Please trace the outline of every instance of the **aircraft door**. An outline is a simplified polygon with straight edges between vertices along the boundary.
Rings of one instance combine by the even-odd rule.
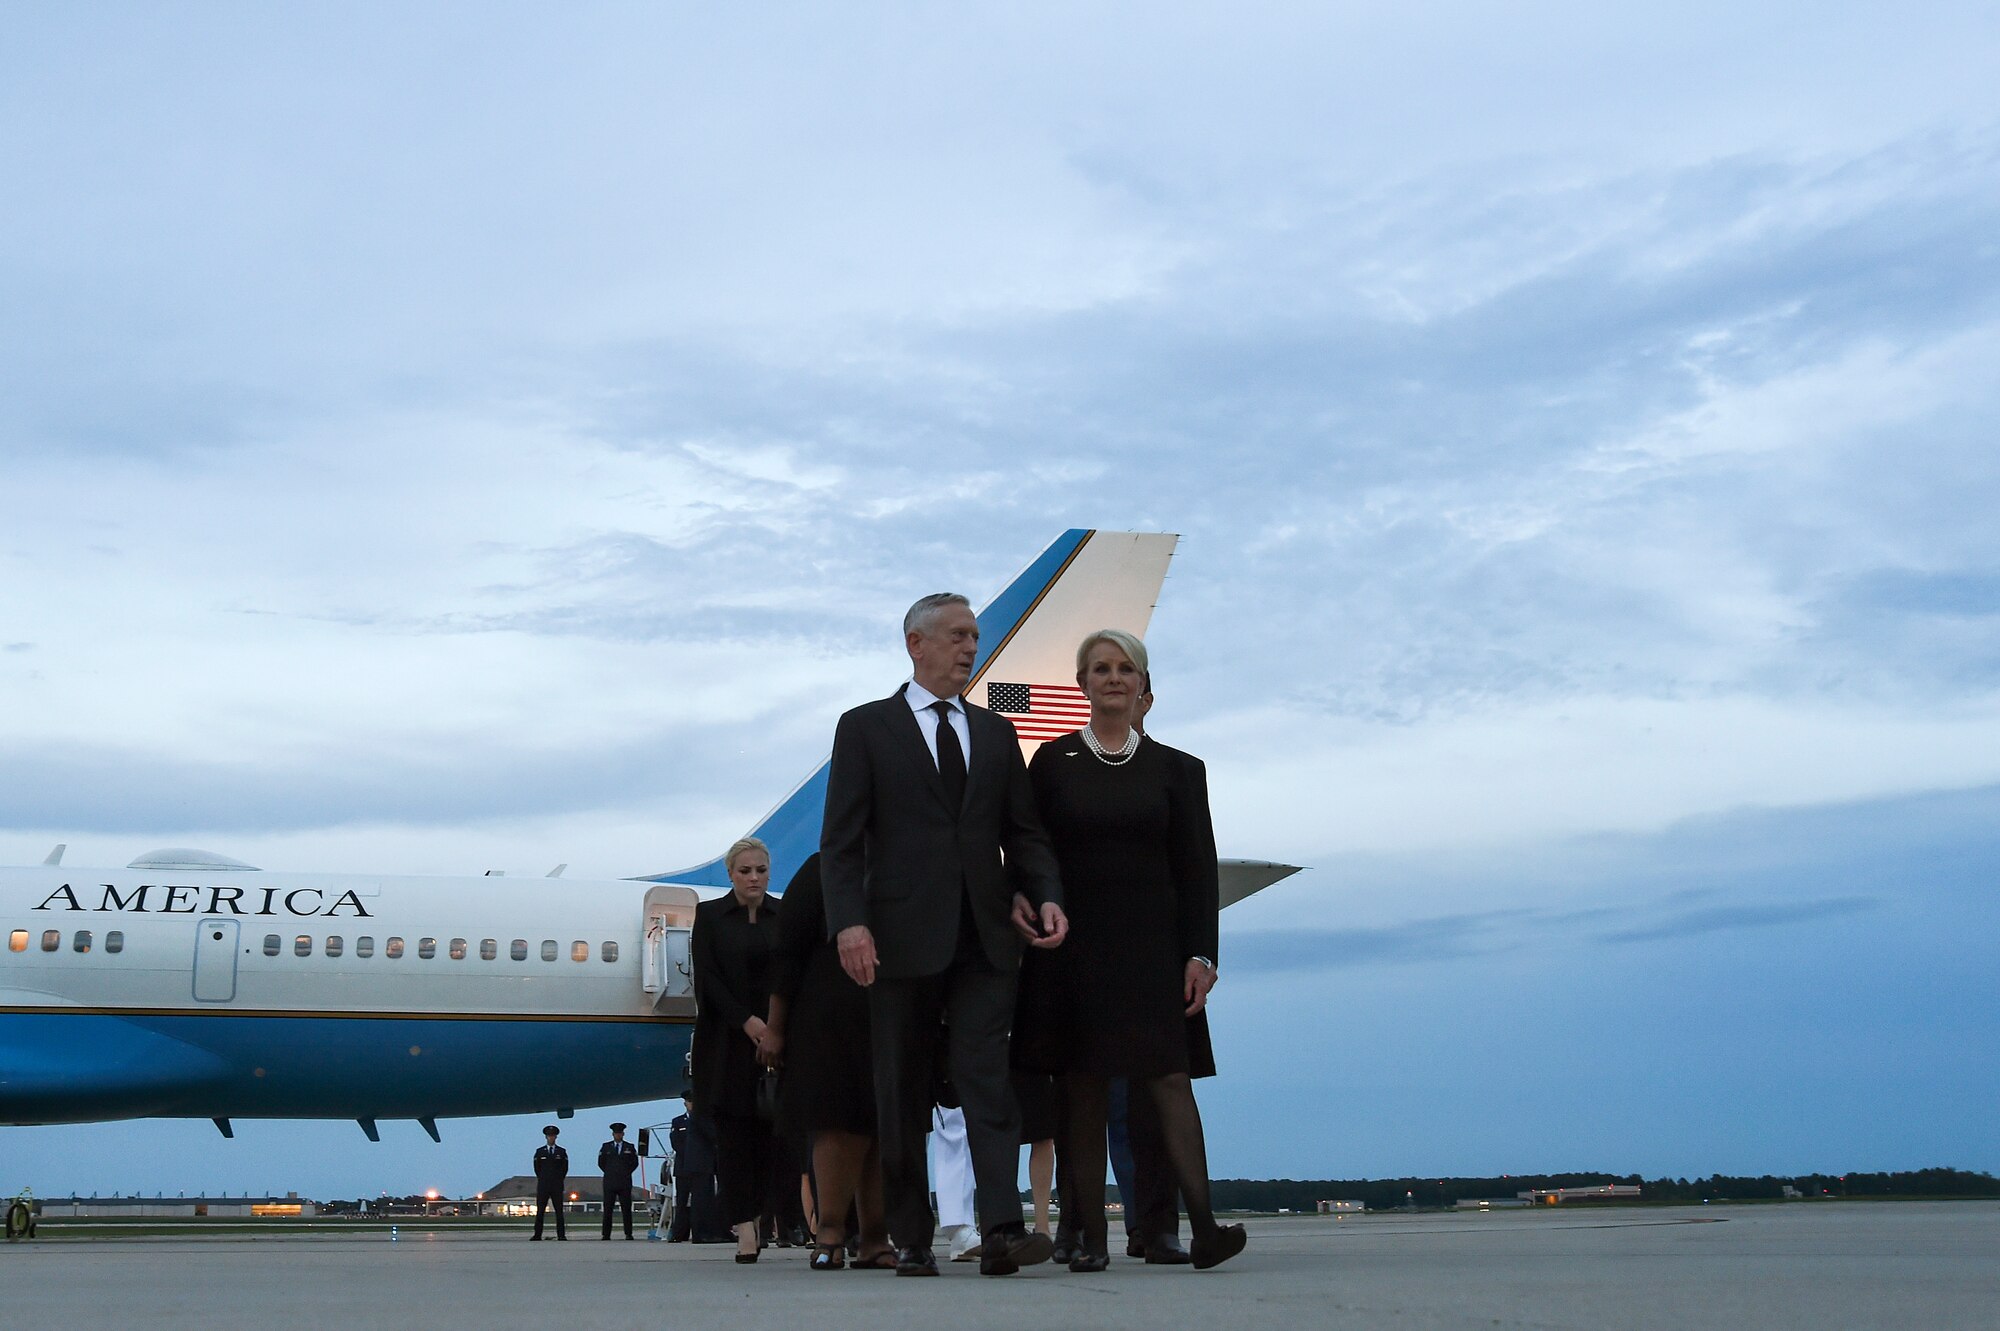
[[[236,974],[240,924],[235,919],[212,918],[199,921],[193,967],[193,996],[198,1001],[225,1002],[233,999],[236,988]]]
[[[690,999],[692,992],[691,931],[696,894],[688,888],[665,886],[650,889],[645,901],[642,983],[644,992],[652,998],[656,1007],[670,999]]]

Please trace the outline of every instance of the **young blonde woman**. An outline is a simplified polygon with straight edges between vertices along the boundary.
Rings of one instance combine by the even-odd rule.
[[[714,1125],[717,1147],[717,1179],[722,1220],[737,1233],[739,1263],[755,1263],[760,1249],[759,1218],[765,1207],[773,1171],[775,1142],[772,1123],[760,1117],[757,1101],[779,903],[767,896],[771,860],[766,846],[754,837],[734,843],[725,857],[731,892],[697,906],[691,944],[697,1012],[693,1044],[693,1086],[695,1105]]]

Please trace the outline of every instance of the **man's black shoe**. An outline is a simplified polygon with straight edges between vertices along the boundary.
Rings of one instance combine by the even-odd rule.
[[[1144,1239],[1135,1235],[1129,1235],[1125,1254],[1130,1258],[1142,1258],[1146,1256],[1146,1244]]]
[[[1041,1263],[1049,1259],[1053,1250],[1052,1240],[1045,1234],[1027,1231],[1023,1223],[1000,1225],[989,1231],[982,1249],[980,1269],[982,1275],[1001,1275],[1012,1274],[1022,1267]]]
[[[938,1268],[933,1252],[928,1248],[906,1248],[898,1251],[895,1272],[896,1276],[938,1276]]]
[[[1142,1245],[1144,1261],[1148,1264],[1159,1264],[1174,1265],[1191,1263],[1193,1257],[1182,1247],[1176,1235],[1157,1235]]]

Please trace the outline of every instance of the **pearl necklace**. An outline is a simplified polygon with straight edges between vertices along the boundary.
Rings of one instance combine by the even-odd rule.
[[[1137,751],[1141,737],[1136,728],[1129,729],[1125,744],[1114,754],[1105,748],[1095,735],[1093,729],[1087,724],[1081,731],[1085,745],[1099,760],[1107,765],[1118,766],[1128,762]]]

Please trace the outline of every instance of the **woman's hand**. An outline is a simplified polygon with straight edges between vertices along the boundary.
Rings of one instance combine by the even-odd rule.
[[[1185,964],[1184,987],[1184,998],[1187,1003],[1185,1013],[1189,1018],[1205,1009],[1207,995],[1216,982],[1217,972],[1198,958],[1190,958]]]
[[[776,1068],[783,1066],[784,1033],[780,1028],[767,1024],[762,1035],[757,1041],[757,1058],[759,1063],[765,1067]]]
[[[1014,894],[1010,920],[1017,933],[1035,947],[1047,949],[1059,946],[1065,940],[1068,930],[1068,922],[1061,907],[1053,903],[1045,903],[1037,910],[1024,894],[1018,892]]]

